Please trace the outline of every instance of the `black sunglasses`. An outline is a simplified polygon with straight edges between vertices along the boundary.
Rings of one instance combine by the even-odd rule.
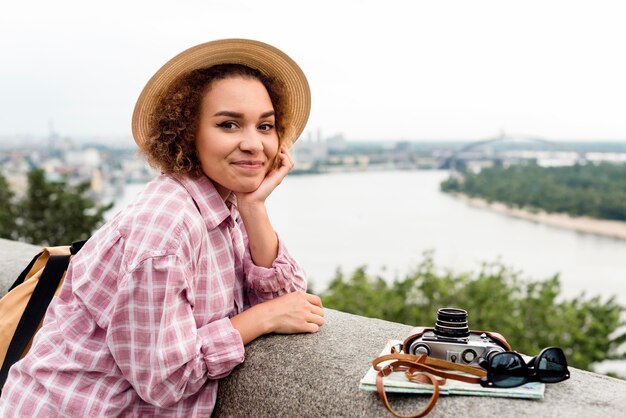
[[[562,349],[555,347],[549,347],[544,349],[527,363],[525,362],[520,354],[513,352],[499,352],[493,355],[489,360],[486,378],[481,378],[481,386],[486,387],[492,387],[507,388],[520,386],[528,382],[537,381],[545,383],[556,383],[568,379],[570,376],[567,366],[567,361]]]

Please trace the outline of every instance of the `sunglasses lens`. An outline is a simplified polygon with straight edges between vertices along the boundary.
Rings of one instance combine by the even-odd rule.
[[[523,384],[527,381],[528,371],[527,367],[520,356],[509,352],[503,352],[493,356],[490,363],[490,376],[494,386],[503,388],[508,387],[515,387]]]
[[[559,348],[551,348],[544,351],[540,357],[536,359],[537,364],[535,366],[539,380],[546,383],[554,383],[562,381],[569,377],[569,374],[567,368],[567,362],[564,353]]]

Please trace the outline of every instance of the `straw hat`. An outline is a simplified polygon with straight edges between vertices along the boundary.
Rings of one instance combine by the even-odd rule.
[[[151,118],[161,96],[175,80],[193,70],[209,67],[220,64],[241,64],[258,70],[265,75],[279,80],[284,86],[285,114],[281,115],[284,121],[285,131],[282,137],[283,144],[292,145],[302,132],[308,119],[311,99],[309,86],[306,77],[298,65],[287,55],[273,46],[258,41],[243,39],[224,39],[197,45],[182,52],[163,65],[152,77],[141,92],[134,109],[132,120],[132,131],[135,141],[139,144],[148,138]]]

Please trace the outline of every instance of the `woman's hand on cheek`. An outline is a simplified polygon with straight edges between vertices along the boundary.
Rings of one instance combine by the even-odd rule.
[[[237,199],[239,204],[244,203],[264,202],[266,199],[282,181],[293,167],[294,165],[293,161],[288,151],[287,147],[283,145],[278,152],[277,159],[279,163],[277,168],[273,168],[269,171],[260,185],[255,191],[247,193],[236,193]]]

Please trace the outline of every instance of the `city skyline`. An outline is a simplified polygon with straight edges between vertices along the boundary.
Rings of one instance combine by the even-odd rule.
[[[502,131],[558,140],[626,140],[626,77],[626,56],[620,52],[626,29],[621,23],[626,5],[616,1],[529,1],[522,4],[501,1],[451,2],[446,3],[391,1],[384,4],[369,0],[322,1],[308,5],[272,0],[260,3],[239,0],[225,3],[188,0],[173,10],[165,1],[123,3],[115,0],[100,8],[72,0],[51,3],[42,1],[9,4],[0,18],[0,41],[4,57],[0,72],[0,137],[49,135],[51,120],[60,136],[120,138],[130,144],[130,119],[135,100],[150,76],[166,61],[184,49],[204,41],[228,37],[253,38],[273,44],[292,56],[309,76],[314,106],[303,139],[321,129],[324,137],[342,134],[349,140],[477,140],[496,136]]]

